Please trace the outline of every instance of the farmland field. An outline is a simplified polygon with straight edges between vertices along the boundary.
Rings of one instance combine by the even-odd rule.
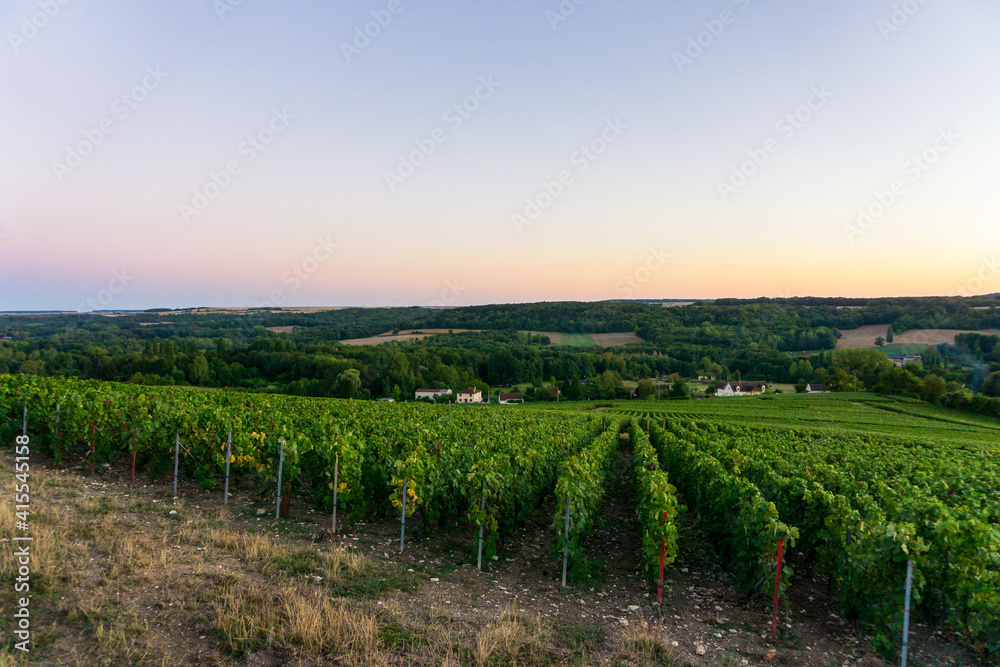
[[[591,334],[592,339],[596,345],[603,347],[619,346],[621,345],[641,343],[643,342],[642,338],[632,333],[605,333],[603,334]]]
[[[552,345],[562,345],[580,347],[598,346],[603,347],[610,347],[642,342],[641,338],[632,333],[581,334],[544,331],[527,331],[531,334],[548,336]],[[354,346],[377,345],[392,341],[404,341],[419,340],[434,335],[475,331],[467,329],[423,329],[419,330],[407,330],[396,333],[388,332],[375,336],[364,338],[342,340],[341,343]]]
[[[538,619],[524,649],[547,657],[526,664],[554,664],[554,656],[574,656],[584,664],[653,664],[628,647],[650,642],[689,664],[724,664],[725,655],[763,665],[774,646],[789,664],[840,664],[844,656],[872,650],[890,658],[898,651],[900,584],[909,559],[916,571],[913,655],[925,664],[979,664],[1000,626],[1000,506],[998,502],[1000,421],[872,395],[788,395],[684,401],[540,404],[527,408],[405,405],[151,387],[0,375],[0,436],[7,443],[26,430],[35,452],[81,476],[59,482],[90,503],[121,510],[136,535],[155,522],[161,538],[145,537],[154,556],[137,571],[124,566],[121,554],[140,547],[116,542],[110,553],[111,586],[166,608],[145,582],[162,581],[180,549],[187,568],[229,568],[240,573],[203,581],[212,594],[183,604],[213,609],[214,616],[186,620],[190,635],[232,654],[278,661],[267,631],[233,625],[235,609],[254,617],[269,594],[261,580],[307,607],[334,594],[344,604],[361,605],[358,591],[375,589],[382,611],[351,607],[378,628],[365,650],[391,654],[439,644],[426,639],[443,628],[428,621],[444,607],[456,634],[445,643],[471,652],[462,664],[522,664],[521,658],[476,659],[486,638],[476,619],[499,607],[510,624],[529,611]],[[57,510],[81,502],[62,496],[39,521],[68,534],[76,553],[101,553],[92,525],[74,528],[71,520],[94,509]],[[98,595],[84,560],[69,571],[52,566],[46,586],[63,596]],[[38,594],[35,613],[88,634],[85,609]],[[263,528],[273,559],[244,572],[257,556],[219,562],[218,556]],[[172,610],[137,616],[142,605],[129,608],[128,628],[144,623],[145,651],[155,653],[159,627],[178,622]],[[785,561],[777,590],[783,627],[776,640],[768,639],[769,603],[777,554],[783,547]],[[861,622],[863,645],[823,619],[844,615]],[[187,505],[166,491],[175,457],[180,461]],[[220,480],[231,466],[235,499],[226,510],[219,505]],[[651,630],[653,618],[670,618],[677,651]],[[292,500],[292,519],[275,518],[277,487]],[[300,546],[309,534],[333,541],[334,551]],[[944,642],[921,622],[932,617],[951,633]],[[654,604],[661,560],[665,566],[663,607]],[[597,637],[583,650],[567,638],[582,633]],[[175,534],[169,516],[177,513],[190,527]],[[716,662],[701,661],[707,643],[720,653]],[[335,502],[341,517],[337,533],[328,531]],[[13,526],[13,506],[5,503],[1,520]],[[424,654],[423,664],[444,664],[443,656]],[[388,637],[412,632],[413,646]],[[561,561],[567,563],[567,589],[560,583]],[[720,612],[705,622],[704,604]]]
[[[528,332],[548,336],[553,345],[610,347],[643,342],[641,338],[632,333],[611,333],[577,334],[542,331]]]
[[[365,338],[341,340],[342,344],[357,346],[377,345],[392,341],[403,341],[420,340],[429,336],[433,335],[453,333],[463,333],[471,330],[463,329],[424,329],[420,330],[405,330],[397,333],[389,332]]]
[[[928,346],[943,344],[954,344],[956,335],[964,333],[978,333],[986,335],[995,335],[1000,334],[1000,330],[992,329],[969,331],[954,329],[916,329],[894,334],[893,345],[918,346],[920,352]],[[837,341],[837,349],[858,348],[874,348],[876,338],[881,337],[885,339],[887,335],[888,325],[867,325],[853,329],[841,330],[842,337]],[[906,348],[905,352],[912,352],[913,348]]]

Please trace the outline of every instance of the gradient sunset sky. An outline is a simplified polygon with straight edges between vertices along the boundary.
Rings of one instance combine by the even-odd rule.
[[[971,294],[999,291],[1000,175],[1000,3],[985,0],[836,2],[554,0],[285,2],[218,0],[112,3],[89,0],[15,0],[0,8],[0,310],[276,305],[457,305],[518,301],[790,296]]]

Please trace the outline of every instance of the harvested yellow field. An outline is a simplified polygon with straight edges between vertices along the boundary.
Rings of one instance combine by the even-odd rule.
[[[903,344],[929,346],[946,343],[953,344],[957,335],[964,333],[978,333],[986,335],[1000,335],[1000,330],[995,329],[972,331],[966,331],[954,329],[924,329],[920,330],[911,330],[894,335],[893,344]],[[842,336],[837,343],[837,349],[862,348],[874,348],[876,338],[881,337],[885,339],[887,335],[888,325],[866,325],[855,329],[841,330]]]

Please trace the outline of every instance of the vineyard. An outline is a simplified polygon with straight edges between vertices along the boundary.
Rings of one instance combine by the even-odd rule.
[[[772,559],[771,544],[775,536],[783,535],[796,545],[794,568],[821,576],[840,589],[841,606],[848,614],[876,628],[875,645],[883,654],[893,655],[903,623],[903,589],[908,560],[913,562],[913,596],[919,612],[965,633],[969,638],[995,644],[1000,631],[1000,500],[996,492],[1000,478],[1000,462],[995,452],[941,447],[919,442],[862,436],[848,437],[788,429],[743,427],[674,421],[650,426],[651,435],[671,478],[717,543],[730,550],[741,584],[748,590]]]
[[[696,400],[645,400],[580,403],[565,402],[557,406],[559,411],[587,413],[592,406],[602,406],[604,410],[632,417],[712,422],[736,425],[750,424],[824,431],[851,435],[860,433],[896,437],[911,437],[947,444],[994,448],[1000,440],[1000,420],[931,405],[912,399],[863,393],[833,393],[829,394],[787,394]],[[532,408],[552,411],[551,407]]]
[[[912,567],[912,613],[955,630],[987,657],[1000,636],[1000,460],[982,435],[991,425],[942,417],[933,422],[967,437],[952,445],[910,435],[890,436],[876,431],[880,417],[916,421],[924,415],[894,406],[849,405],[873,431],[816,427],[835,420],[832,400],[810,410],[790,411],[789,422],[811,428],[776,426],[735,401],[718,407],[713,415],[698,415],[689,403],[674,411],[624,408],[605,413],[394,404],[148,387],[23,376],[0,376],[0,438],[9,443],[25,428],[34,444],[55,460],[93,464],[133,462],[138,474],[157,479],[169,473],[182,446],[188,473],[206,488],[219,489],[226,474],[266,499],[295,492],[326,513],[336,507],[349,522],[373,516],[419,517],[425,531],[475,530],[480,534],[478,561],[489,563],[504,543],[541,506],[551,507],[551,553],[562,558],[562,577],[585,557],[584,545],[601,521],[609,471],[628,440],[628,476],[642,548],[629,556],[657,598],[664,572],[679,555],[679,514],[686,513],[723,561],[747,603],[775,600],[786,609],[792,588],[806,580],[821,580],[838,593],[843,613],[872,629],[875,648],[886,657],[899,653],[907,567]]]
[[[255,486],[261,496],[275,495],[280,474],[283,495],[303,490],[316,505],[332,510],[335,491],[339,510],[357,520],[369,510],[384,514],[391,506],[402,507],[405,499],[407,517],[419,511],[426,528],[439,528],[455,517],[467,516],[474,525],[487,527],[487,555],[492,555],[498,533],[510,529],[552,484],[557,466],[596,437],[602,422],[571,415],[550,415],[362,402],[137,387],[96,382],[4,376],[0,380],[1,436],[8,443],[25,425],[34,442],[57,460],[84,456],[96,467],[123,454],[154,478],[174,465],[177,441],[196,478],[208,488],[218,488],[224,478],[227,451],[231,445],[229,467],[234,478]]]

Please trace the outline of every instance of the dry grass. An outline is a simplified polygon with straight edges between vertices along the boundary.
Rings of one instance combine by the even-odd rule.
[[[336,585],[366,576],[374,570],[374,565],[370,560],[351,550],[340,548],[336,548],[332,551],[324,554],[321,567],[324,577],[328,583]]]
[[[43,470],[32,470],[30,480],[32,490],[31,511],[29,518],[31,540],[30,545],[31,572],[36,581],[60,577],[64,572],[65,552],[57,536],[61,533],[65,523],[65,513],[57,510],[45,513],[39,512],[40,506],[37,501],[39,490],[45,487],[52,475]],[[0,507],[0,535],[9,536],[22,533],[16,530],[18,520],[14,503],[15,478],[12,476],[0,484],[0,493],[3,497],[3,503]],[[7,580],[16,576],[18,564],[13,556],[15,542],[4,542],[0,555],[0,578]]]
[[[639,620],[629,625],[625,630],[620,641],[620,651],[634,661],[639,660],[636,664],[654,666],[652,665],[679,666],[687,664],[679,659],[676,651],[672,648],[669,635],[662,626],[652,624],[644,620]]]
[[[230,651],[244,653],[264,647],[300,648],[310,655],[338,654],[357,659],[363,656],[375,656],[381,654],[380,625],[375,615],[346,602],[332,600],[313,588],[297,586],[263,586],[254,582],[234,586],[224,593],[217,607],[214,626],[222,635]]]
[[[102,546],[109,552],[111,565],[110,577],[135,576],[148,580],[156,570],[168,567],[170,551],[167,543],[167,535],[161,532],[151,533],[138,529],[134,526],[124,525],[118,520],[112,517],[105,517],[95,529],[98,534],[104,536],[101,542]]]
[[[522,616],[512,607],[507,607],[498,619],[487,625],[477,633],[475,644],[475,660],[478,665],[499,664],[533,664],[545,662],[554,649],[553,644],[553,632],[540,618]]]
[[[150,650],[146,645],[143,639],[149,630],[148,625],[145,621],[136,620],[125,624],[111,622],[107,624],[100,622],[94,630],[96,645],[93,656],[100,660],[99,664],[127,664],[134,665],[147,664],[150,658]]]
[[[279,547],[269,535],[257,533],[250,533],[240,530],[227,529],[211,529],[207,534],[207,544],[233,553],[246,562],[265,567],[275,562]]]

